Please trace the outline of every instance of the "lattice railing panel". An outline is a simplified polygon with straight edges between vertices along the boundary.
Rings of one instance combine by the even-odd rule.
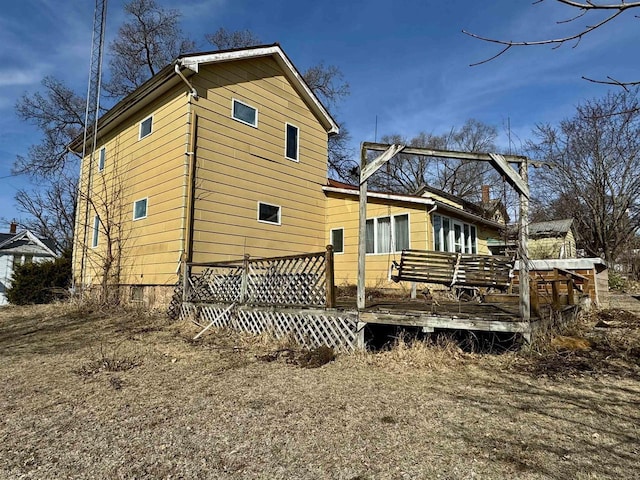
[[[242,281],[242,265],[237,265],[226,266],[220,266],[210,267],[206,269],[201,273],[189,275],[189,284],[187,300],[193,302],[199,302],[203,301],[212,302],[239,302],[241,297]]]
[[[318,306],[323,307],[327,305],[326,266],[326,252],[265,259],[248,259],[243,262],[234,262],[222,264],[209,264],[200,272],[188,275],[187,301],[193,302],[230,303],[279,306]]]
[[[353,314],[312,311],[306,312],[298,310],[294,311],[265,309],[258,307],[245,307],[233,309],[225,315],[221,315],[229,305],[201,305],[197,307],[198,323],[204,325],[214,322],[214,327],[223,328],[231,328],[235,330],[256,334],[269,333],[280,339],[291,335],[299,345],[308,348],[313,348],[324,345],[329,346],[339,351],[351,352],[357,349],[357,316]],[[195,307],[190,309],[183,306],[182,313],[188,315],[193,315]]]
[[[249,263],[249,272],[247,284],[247,299],[246,303],[256,305],[276,305],[291,306],[295,305],[316,306],[324,306],[326,302],[326,281],[325,258],[324,253],[293,257],[285,257],[278,259],[252,260]]]

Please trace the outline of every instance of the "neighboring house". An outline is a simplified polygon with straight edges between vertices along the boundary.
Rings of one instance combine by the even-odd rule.
[[[573,219],[558,220],[542,222],[536,222],[529,224],[529,239],[528,246],[530,259],[569,259],[577,257],[576,238],[573,225]],[[507,252],[515,251],[516,247],[517,232],[516,227],[511,227],[509,234],[509,240],[505,243],[504,239],[494,238],[489,241],[490,249],[495,253],[501,253],[505,251],[505,246]]]
[[[429,188],[424,188],[415,195],[402,195],[368,191],[367,198],[366,249],[366,287],[390,287],[394,284],[388,280],[390,264],[394,260],[399,261],[402,249],[417,249],[467,253],[490,254],[487,244],[488,238],[499,236],[504,224],[482,216],[482,208],[452,195]],[[357,276],[359,191],[358,187],[329,179],[328,184],[323,189],[327,198],[327,235],[335,253],[335,281],[337,285],[355,284]]]
[[[11,284],[11,278],[13,274],[15,266],[27,263],[37,263],[48,260],[52,260],[58,256],[54,242],[49,239],[41,239],[29,231],[25,230],[18,232],[16,224],[12,223],[9,233],[0,233],[0,305],[5,305],[7,301],[5,293]]]
[[[326,183],[328,135],[339,133],[337,125],[278,44],[181,56],[104,114],[98,122],[96,155],[91,159],[88,154],[82,161],[74,245],[74,280],[77,287],[100,284],[105,264],[110,268],[109,281],[132,286],[174,286],[181,261],[207,262],[237,259],[247,252],[257,258],[323,250],[326,244],[325,197],[321,187]],[[81,137],[69,147],[80,155],[83,150]]]

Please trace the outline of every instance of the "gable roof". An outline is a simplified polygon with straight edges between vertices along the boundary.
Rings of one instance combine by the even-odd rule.
[[[475,209],[471,210],[449,204],[433,198],[427,195],[411,195],[380,192],[367,190],[367,198],[412,203],[418,205],[426,205],[436,207],[437,211],[443,211],[471,221],[477,223],[481,223],[499,229],[506,228],[503,224],[490,219],[485,218],[477,214]],[[350,195],[359,196],[359,187],[332,179],[328,179],[327,185],[323,187],[323,191]]]
[[[533,237],[554,236],[567,234],[572,229],[573,219],[569,218],[570,219],[565,219],[542,222],[529,223],[529,236]]]
[[[0,253],[2,250],[15,249],[19,249],[21,247],[31,244],[38,246],[45,255],[57,256],[56,248],[54,242],[50,239],[41,239],[39,238],[28,230],[24,230],[15,234],[10,233],[6,234],[0,234]]]
[[[146,106],[166,92],[183,81],[180,76],[188,78],[198,73],[201,66],[234,61],[268,57],[273,58],[283,71],[286,77],[291,83],[329,134],[339,134],[339,127],[328,111],[306,83],[299,72],[283,51],[280,45],[276,44],[182,55],[165,67],[130,94],[125,97],[101,117],[98,122],[99,135],[103,135],[118,125],[123,116],[129,116]],[[82,153],[82,145],[83,135],[80,135],[69,144],[69,149],[77,153]]]

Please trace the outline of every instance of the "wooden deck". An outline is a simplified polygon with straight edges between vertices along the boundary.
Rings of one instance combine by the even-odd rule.
[[[544,308],[540,316],[532,317],[528,322],[521,319],[518,312],[518,305],[511,303],[479,303],[475,301],[439,301],[435,303],[430,303],[423,300],[399,299],[377,299],[367,303],[365,310],[358,312],[358,319],[361,327],[367,324],[374,324],[413,327],[420,327],[425,332],[432,332],[438,329],[513,333],[522,334],[526,341],[531,341],[533,335],[537,329],[544,325],[545,319],[551,320],[550,307]],[[347,310],[355,309],[355,301],[350,299],[339,299],[338,307]],[[574,314],[578,307],[574,306],[567,306],[561,310],[561,315],[566,316]]]

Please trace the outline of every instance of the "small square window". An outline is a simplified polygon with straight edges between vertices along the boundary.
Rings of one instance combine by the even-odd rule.
[[[99,152],[98,169],[99,173],[103,171],[105,167],[106,155],[106,148],[102,147]]]
[[[331,229],[331,244],[333,248],[334,253],[344,253],[344,230],[342,227],[337,229]]]
[[[144,198],[134,202],[133,215],[133,220],[136,220],[144,218],[147,216],[147,210],[148,198]]]
[[[280,225],[281,223],[281,207],[260,202],[259,201],[258,208],[258,221],[262,222]]]
[[[152,132],[153,121],[153,117],[149,116],[140,123],[139,138],[140,139],[141,139],[151,134]]]
[[[299,157],[299,130],[296,126],[286,123],[286,158],[293,160],[298,161]]]
[[[232,113],[232,117],[237,120],[250,126],[257,127],[258,119],[258,114],[257,109],[235,99],[233,99]]]
[[[98,246],[99,234],[100,219],[98,215],[97,215],[95,216],[94,217],[93,228],[92,237],[92,241],[91,246],[94,248]]]

